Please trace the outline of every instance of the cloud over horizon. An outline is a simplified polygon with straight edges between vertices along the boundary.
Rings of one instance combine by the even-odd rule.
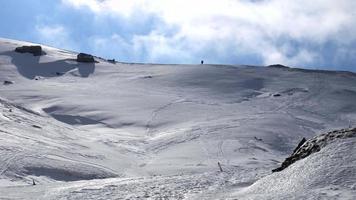
[[[57,14],[45,19],[37,18],[36,25],[37,40],[61,47],[71,48],[75,50],[85,50],[102,56],[113,57],[129,62],[186,63],[197,63],[202,59],[209,63],[264,65],[279,63],[293,66],[315,68],[352,70],[356,63],[356,1],[350,0],[313,0],[223,0],[215,1],[193,0],[189,1],[179,0],[61,0],[59,4],[55,6]]]

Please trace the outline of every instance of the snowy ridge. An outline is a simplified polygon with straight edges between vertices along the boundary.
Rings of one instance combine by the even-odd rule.
[[[289,177],[304,171],[298,164],[318,157],[331,165],[347,151],[355,152],[351,145],[354,139],[338,141],[301,160],[279,173],[269,175],[290,153],[301,138],[311,138],[318,134],[356,125],[356,75],[352,73],[243,66],[191,65],[170,65],[113,63],[97,57],[98,63],[80,63],[75,60],[76,53],[41,45],[45,55],[20,54],[13,50],[17,47],[31,43],[4,39],[0,39],[0,84],[0,93],[0,199],[32,199],[100,199],[133,198],[207,199],[251,197],[249,191],[254,191],[255,186],[282,176]],[[354,162],[349,155],[340,166],[352,171],[354,167],[345,164]],[[329,191],[326,184],[321,192],[311,191],[316,199],[323,192]],[[328,161],[325,157],[330,150],[335,152],[334,160]],[[346,190],[345,194],[355,195],[348,183],[342,190]],[[276,197],[284,198],[286,194],[278,193]],[[334,178],[340,177],[342,172],[333,174]],[[346,147],[336,150],[341,143]],[[224,172],[219,172],[218,161]],[[36,181],[36,186],[32,186],[32,180]],[[310,169],[315,168],[310,161]]]
[[[282,171],[265,177],[255,183],[251,186],[232,195],[232,196],[244,199],[321,199],[354,199],[356,194],[356,157],[354,153],[356,149],[356,136],[354,128],[353,130],[344,130],[332,132],[327,134],[321,135],[309,140],[298,150],[299,154],[306,152],[317,145],[321,147],[317,153],[311,154],[307,157],[294,163]]]
[[[282,164],[282,166],[272,171],[280,171],[284,169],[298,160],[302,159],[310,155],[311,154],[319,151],[328,144],[333,142],[337,139],[341,139],[351,137],[356,137],[356,129],[343,129],[341,130],[337,130],[324,134],[319,135],[307,141],[305,141],[303,137],[303,139],[296,149],[294,150],[293,154],[286,159]],[[304,142],[303,144],[301,143]]]

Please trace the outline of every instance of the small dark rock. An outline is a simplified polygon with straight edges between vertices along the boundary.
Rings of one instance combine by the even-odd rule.
[[[259,138],[258,139],[255,135],[254,138],[256,141],[263,141],[263,139]]]
[[[15,83],[12,81],[8,81],[6,80],[2,83],[5,85],[10,85]]]
[[[22,47],[17,47],[15,50],[15,52],[22,53],[30,53],[34,55],[35,56],[40,56],[44,54],[43,50],[42,52],[42,47],[40,46],[20,46]]]
[[[95,60],[93,56],[89,54],[81,53],[80,52],[77,56],[77,62],[93,63],[95,62]]]
[[[34,80],[40,80],[44,78],[40,76],[36,76],[35,75]]]
[[[32,125],[32,127],[36,128],[41,129],[41,127],[37,125]]]
[[[280,94],[276,93],[278,94],[274,94],[273,97],[280,97],[282,95]]]

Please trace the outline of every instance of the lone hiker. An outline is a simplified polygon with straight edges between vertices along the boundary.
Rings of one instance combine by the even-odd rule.
[[[201,60],[201,64],[204,64],[204,60]]]

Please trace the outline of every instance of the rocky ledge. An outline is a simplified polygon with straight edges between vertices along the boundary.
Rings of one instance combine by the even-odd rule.
[[[321,150],[322,148],[336,140],[341,139],[349,138],[352,137],[356,137],[356,128],[351,128],[353,129],[345,129],[337,130],[316,136],[308,140],[302,139],[302,140],[292,154],[292,155],[285,159],[285,160],[281,165],[281,166],[277,168],[272,170],[272,172],[278,172],[283,170],[295,162],[304,158],[312,154]]]

